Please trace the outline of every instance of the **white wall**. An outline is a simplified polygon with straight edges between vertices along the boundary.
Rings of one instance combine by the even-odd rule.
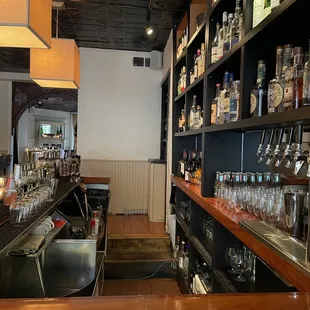
[[[149,53],[126,51],[105,50],[81,48],[81,85],[78,96],[78,153],[85,159],[138,160],[146,160],[150,158],[159,158],[160,150],[161,98],[160,84],[162,75],[162,70],[152,70],[148,68],[133,67],[133,57],[149,57]]]
[[[38,141],[38,129],[36,126],[36,121],[43,121],[60,122],[65,123],[65,132],[64,149],[72,149],[72,138],[71,117],[71,113],[67,112],[47,110],[43,109],[31,108],[26,110],[20,119],[18,125],[18,144],[19,162],[22,162],[24,157],[24,152],[27,147],[37,145],[41,142],[41,144],[43,140]],[[47,139],[43,142],[52,144],[57,143],[58,140],[49,140]]]
[[[12,81],[0,81],[0,152],[7,153],[11,153],[11,136],[12,116]]]

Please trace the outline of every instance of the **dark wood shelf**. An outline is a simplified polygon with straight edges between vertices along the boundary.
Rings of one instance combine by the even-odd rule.
[[[193,83],[186,87],[184,91],[174,99],[174,102],[178,101],[181,98],[188,92],[194,88],[198,85],[204,80],[204,76],[206,75],[203,74],[199,76]]]
[[[184,59],[187,53],[187,48],[185,47],[182,52],[183,53],[179,56],[180,57],[176,59],[174,66],[177,66],[180,62],[183,58]]]
[[[199,253],[201,257],[207,265],[211,271],[212,269],[212,258],[208,251],[205,248],[197,238],[196,236],[191,236],[190,241],[191,239],[192,244],[198,253]]]
[[[175,133],[175,137],[181,137],[185,136],[198,135],[203,133],[204,131],[205,133],[205,128],[199,128],[201,129],[190,130],[182,132]]]
[[[195,40],[199,35],[202,30],[203,32],[203,28],[204,30],[206,25],[206,20],[203,21],[203,22],[198,28],[192,36],[187,45],[187,48],[191,47],[190,46]]]

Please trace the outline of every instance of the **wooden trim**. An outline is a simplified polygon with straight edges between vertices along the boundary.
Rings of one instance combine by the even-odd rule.
[[[110,176],[102,176],[86,175],[82,175],[83,183],[88,184],[110,184]]]
[[[238,213],[230,211],[223,206],[217,206],[217,200],[213,198],[207,198],[200,196],[201,188],[195,185],[189,184],[179,177],[171,176],[171,181],[199,205],[232,233],[241,241],[254,252],[272,268],[277,272],[285,279],[297,288],[301,292],[310,292],[310,278],[308,277],[298,270],[291,264],[276,254],[273,250],[240,227],[238,223],[243,220],[256,220],[257,218],[245,212]]]
[[[110,240],[129,239],[169,239],[169,237],[168,235],[164,233],[160,234],[125,234],[109,233],[108,235],[108,239]]]

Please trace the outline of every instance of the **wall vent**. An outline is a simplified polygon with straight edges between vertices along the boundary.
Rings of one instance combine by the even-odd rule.
[[[145,67],[150,67],[151,65],[151,59],[149,58],[145,58]]]
[[[144,67],[144,58],[142,57],[134,57],[133,60],[133,66],[140,67]]]

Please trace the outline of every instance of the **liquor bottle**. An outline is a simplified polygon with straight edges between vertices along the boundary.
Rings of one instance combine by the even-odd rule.
[[[283,46],[278,46],[277,48],[276,59],[277,57],[276,64],[276,74],[274,79],[273,79],[269,82],[268,91],[268,113],[279,112],[285,111],[284,110],[283,102],[284,94],[284,86],[283,81],[281,78],[282,74],[283,60]]]
[[[224,96],[224,123],[228,123],[230,120],[230,97],[233,86],[234,80],[234,73],[230,73],[229,76],[229,81],[228,88],[226,85],[226,90]]]
[[[201,74],[201,51],[199,48],[197,51],[197,76],[198,78]]]
[[[212,43],[211,56],[211,64],[214,64],[218,59],[218,52],[220,37],[220,25],[218,22],[216,25],[216,33],[214,39]]]
[[[191,160],[190,164],[191,168],[190,169],[190,182],[194,184],[195,184],[195,177],[197,169],[197,155],[196,151],[191,151]]]
[[[185,131],[185,113],[183,108],[181,111],[181,114],[179,120],[179,126],[178,131],[181,132]]]
[[[200,71],[200,75],[204,73],[205,71],[205,45],[203,42],[201,45],[201,58],[200,67],[201,67]]]
[[[309,61],[309,53],[308,51],[305,55],[304,62],[305,62],[303,76],[303,97],[302,95],[303,101],[303,106],[306,106],[310,104],[310,102],[308,102],[308,94],[309,96],[308,87],[308,79]]]
[[[196,106],[197,101],[197,97],[195,94],[193,97],[192,105],[190,109],[189,118],[189,123],[188,125],[190,130],[193,129],[194,129],[195,123]]]
[[[225,36],[223,46],[223,54],[227,53],[230,49],[231,47],[232,29],[233,28],[232,23],[234,15],[231,12],[228,16],[228,23],[227,21],[228,26],[227,27]]]
[[[183,49],[187,47],[188,41],[187,27],[185,27],[183,35]]]
[[[220,39],[218,49],[218,59],[221,59],[223,55],[224,47],[224,42],[226,38],[228,27],[228,13],[226,12],[223,13],[222,28],[220,30]]]
[[[199,155],[197,157],[197,167],[195,177],[196,181],[196,185],[201,185],[202,169],[202,152],[199,152]]]
[[[193,129],[198,129],[202,127],[202,114],[201,107],[202,106],[198,105],[197,104],[196,109],[194,117]]]
[[[177,238],[173,251],[173,262],[174,262],[173,266],[178,266],[179,255],[180,245],[180,238],[178,235]]]
[[[194,56],[194,81],[198,76],[198,57],[196,53]]]
[[[185,90],[186,86],[186,68],[184,65],[182,68],[182,79],[181,88],[181,92],[183,92]]]
[[[292,63],[292,45],[285,45],[284,48],[283,63],[282,74],[284,81],[284,111],[288,111],[293,109],[293,100],[294,78],[294,67]]]
[[[303,69],[304,71],[303,62],[303,48],[301,47],[296,47],[293,49],[294,61],[294,78],[293,99],[293,105],[295,109],[301,108],[302,106],[303,85]]]
[[[224,77],[224,84],[223,89],[220,94],[220,107],[219,124],[223,124],[224,123],[228,120],[229,116],[229,96],[228,98],[229,90],[229,72],[225,72]]]
[[[182,94],[181,93],[181,89],[182,77],[182,73],[179,74],[178,84],[177,91],[178,95]]]
[[[189,258],[189,247],[187,243],[185,246],[183,262],[183,270],[185,278],[186,279],[188,278],[188,274]]]
[[[185,169],[185,181],[189,183],[191,182],[191,171],[192,167],[191,162],[191,153],[192,152],[188,151],[187,162],[186,160]]]
[[[238,120],[239,118],[239,114],[240,96],[240,81],[238,80],[234,82],[233,91],[231,92],[230,99],[230,112],[229,110],[230,116],[230,122],[234,122]]]
[[[216,95],[212,102],[211,107],[211,125],[216,125],[218,122],[218,118],[219,100],[220,99],[219,96],[220,96],[221,84],[216,84]]]
[[[187,154],[188,154],[186,149],[184,149],[183,152],[181,160],[179,162],[178,174],[181,178],[185,179],[185,168],[187,160]]]
[[[191,84],[195,81],[194,72],[194,66],[190,71],[190,84]]]
[[[254,117],[261,116],[266,113],[267,107],[267,92],[265,88],[266,68],[265,61],[261,60],[258,63],[257,76],[257,80],[256,87],[251,91],[250,100],[250,111],[251,117]]]
[[[180,247],[179,253],[178,262],[179,269],[183,270],[184,262],[184,255],[185,247],[185,243],[186,242],[182,241]]]

